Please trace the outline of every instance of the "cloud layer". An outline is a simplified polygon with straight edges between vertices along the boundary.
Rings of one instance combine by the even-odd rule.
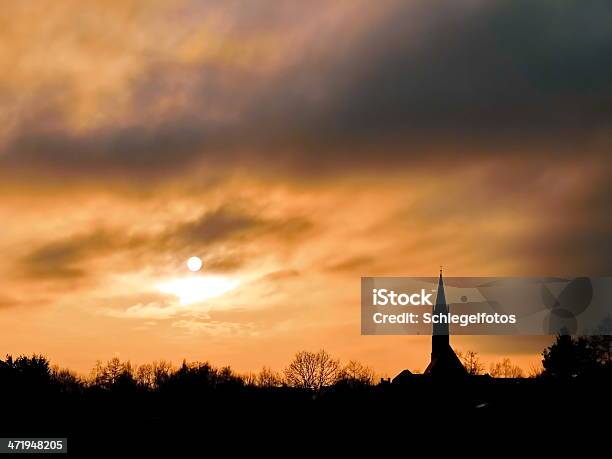
[[[268,3],[249,5],[244,12],[215,2],[196,8],[202,21],[199,28],[190,22],[183,40],[178,40],[174,30],[165,30],[159,50],[145,42],[151,53],[129,55],[139,66],[132,77],[117,80],[117,94],[128,94],[117,112],[96,97],[93,103],[99,120],[87,114],[75,122],[73,108],[82,99],[69,84],[40,85],[33,94],[14,105],[23,114],[6,134],[2,156],[3,168],[73,171],[94,175],[106,172],[163,175],[194,163],[230,167],[243,164],[264,170],[271,167],[296,173],[341,172],[355,168],[406,165],[442,158],[455,161],[501,154],[575,155],[578,148],[599,156],[609,147],[612,93],[610,53],[612,8],[608,2],[501,1],[491,2],[437,0],[433,2],[384,2],[370,21],[363,17],[372,11],[358,1],[332,8],[323,3],[305,9],[297,4],[278,8]],[[183,48],[193,49],[193,59],[185,64]],[[126,40],[143,39],[127,28]],[[133,26],[158,27],[154,20]],[[214,50],[206,50],[215,40],[219,43]],[[184,5],[174,14],[190,10]],[[120,65],[111,60],[104,65]]]

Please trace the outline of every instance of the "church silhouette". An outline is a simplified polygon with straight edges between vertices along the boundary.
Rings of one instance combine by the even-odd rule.
[[[426,377],[450,379],[467,377],[469,374],[450,345],[449,323],[444,323],[434,323],[432,330],[432,339],[431,358],[430,362],[422,376]],[[433,307],[433,314],[441,316],[449,313],[449,308],[446,301],[442,271],[440,269],[436,301]],[[393,379],[393,383],[402,383],[416,376],[408,370],[404,370]]]

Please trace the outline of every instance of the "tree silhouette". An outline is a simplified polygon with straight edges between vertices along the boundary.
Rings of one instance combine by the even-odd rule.
[[[283,385],[283,378],[280,373],[276,372],[269,368],[264,366],[260,372],[256,376],[255,382],[258,387],[267,388],[279,387]]]
[[[235,390],[244,386],[244,380],[233,372],[229,366],[223,367],[219,369],[214,367],[208,362],[200,362],[188,363],[184,360],[182,364],[176,371],[170,373],[165,381],[160,383],[160,390],[172,392],[180,392],[184,394],[190,394],[199,393],[206,394],[216,390]]]
[[[357,387],[365,387],[373,385],[376,377],[374,371],[370,368],[354,360],[352,360],[339,372],[337,384],[338,384],[354,388]]]
[[[595,354],[598,364],[603,367],[608,369],[612,368],[612,318],[608,315],[602,322],[595,331],[596,335],[588,337],[589,343]]]
[[[28,392],[32,394],[40,395],[51,388],[52,377],[52,373],[49,362],[44,356],[34,354],[30,357],[21,355],[14,359],[11,355],[7,355],[5,361],[0,361],[0,386],[10,391],[15,391],[23,393]]]
[[[81,394],[83,391],[85,386],[85,382],[73,372],[71,370],[54,366],[51,371],[51,379],[60,392],[70,394]]]
[[[538,378],[542,376],[544,370],[541,364],[535,365],[532,364],[529,369],[528,373],[528,377],[531,378]]]
[[[494,364],[491,364],[490,371],[491,376],[498,378],[521,378],[525,375],[522,370],[519,366],[513,364],[509,358],[504,358],[503,360]]]
[[[464,353],[457,351],[456,353],[459,358],[466,369],[467,373],[471,375],[481,375],[484,371],[484,365],[481,363],[477,352],[469,350]]]
[[[114,357],[104,364],[99,360],[92,371],[92,376],[94,385],[106,390],[119,389],[124,389],[130,387],[135,386],[136,382],[134,378],[134,371],[129,361],[125,362],[121,362],[119,358]]]
[[[156,390],[168,380],[172,372],[172,363],[163,360],[155,361],[149,364],[145,364],[138,366],[135,376],[136,381],[139,387],[150,390]]]
[[[570,378],[580,376],[588,373],[597,367],[597,355],[587,338],[582,337],[574,339],[569,335],[558,335],[555,343],[543,351],[543,360],[542,362],[544,369],[543,375],[561,378]]]
[[[324,349],[316,353],[305,351],[298,352],[291,363],[284,371],[288,384],[293,387],[318,391],[325,387],[330,386],[336,382],[339,376],[340,362],[332,358]]]

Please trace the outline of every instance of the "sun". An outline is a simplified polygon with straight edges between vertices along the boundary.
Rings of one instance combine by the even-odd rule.
[[[204,301],[213,298],[221,296],[235,289],[239,284],[238,280],[220,276],[196,276],[198,277],[179,278],[161,283],[156,286],[157,290],[163,293],[169,294],[177,297],[181,305],[185,306]]]
[[[195,256],[191,256],[187,261],[187,266],[190,271],[195,272],[199,271],[202,267],[202,261],[199,257]]]

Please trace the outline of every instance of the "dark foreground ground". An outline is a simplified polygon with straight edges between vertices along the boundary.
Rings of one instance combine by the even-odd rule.
[[[199,391],[194,388],[184,388],[169,393],[140,391],[106,391],[94,390],[71,394],[31,393],[16,389],[14,394],[3,394],[1,437],[67,437],[70,456],[81,457],[160,454],[164,457],[203,457],[220,454],[233,456],[239,453],[281,455],[289,458],[313,451],[319,456],[330,452],[371,451],[399,448],[406,451],[426,443],[429,447],[453,444],[457,450],[492,448],[517,454],[537,448],[554,449],[581,448],[583,455],[588,448],[609,445],[611,413],[610,385],[607,379],[557,381],[540,379],[496,380],[484,378],[467,381],[446,381],[416,380],[401,386],[388,384],[371,387],[331,389],[316,395],[309,392],[285,388],[262,389],[244,387]]]

